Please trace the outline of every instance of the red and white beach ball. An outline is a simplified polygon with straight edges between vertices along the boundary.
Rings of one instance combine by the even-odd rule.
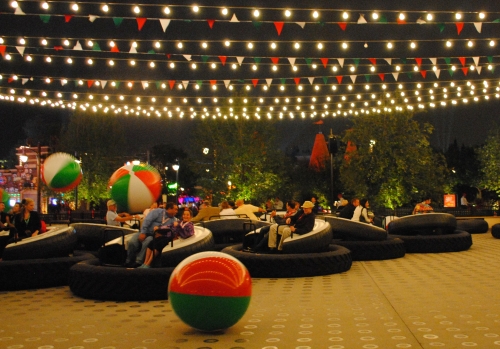
[[[80,182],[82,178],[82,171],[80,165],[72,155],[60,152],[59,153],[55,153],[46,158],[41,167],[42,180],[48,188],[56,192],[66,192],[75,188]]]
[[[116,201],[119,209],[131,213],[136,213],[141,212],[150,206],[153,202],[157,200],[161,193],[161,178],[158,172],[154,167],[147,165],[125,165],[114,172],[109,181],[110,193],[112,199]]]
[[[237,259],[227,254],[220,252],[208,251],[195,254],[185,259],[174,269],[169,281],[168,295],[173,310],[182,321],[193,328],[203,331],[214,331],[226,329],[237,323],[244,315],[249,305],[251,297],[251,277],[245,266]]]

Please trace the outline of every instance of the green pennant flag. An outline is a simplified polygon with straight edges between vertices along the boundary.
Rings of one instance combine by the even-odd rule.
[[[260,57],[254,57],[254,61],[257,65],[261,62],[262,58]]]
[[[202,85],[202,80],[196,80],[196,84],[201,87]]]
[[[500,18],[493,20],[493,23],[500,23]]]
[[[407,62],[407,59],[405,58],[400,58],[400,61],[404,64],[408,63]]]
[[[454,71],[452,69],[448,69],[448,71],[451,77],[452,76],[453,76]]]
[[[124,19],[120,17],[113,17],[113,21],[116,27],[119,27],[123,21]]]
[[[365,76],[366,83],[367,82],[371,81],[370,80],[370,75],[368,74],[363,75]]]
[[[189,19],[184,19],[185,22],[191,23],[193,21]]]
[[[155,51],[152,49],[147,52],[149,54],[155,54]]]
[[[379,23],[388,23],[387,17],[385,15],[381,15],[379,21]]]
[[[76,88],[77,87],[79,86],[78,81],[79,80],[75,80],[74,82]]]
[[[326,84],[328,83],[328,77],[322,77],[322,79],[325,85]]]
[[[487,56],[487,59],[489,63],[493,63],[493,56]]]
[[[247,82],[243,79],[238,79],[238,82],[243,83]]]
[[[310,58],[305,58],[306,64],[310,67],[312,63],[312,59]]]
[[[155,81],[156,87],[158,91],[161,87],[161,81]]]
[[[408,72],[406,73],[409,78],[412,79],[413,77],[413,73],[412,72]]]
[[[119,88],[121,83],[120,81],[115,81],[115,88]]]
[[[202,55],[201,58],[202,56],[202,61],[205,63],[208,61],[209,57],[208,55]]]
[[[93,45],[92,50],[95,51],[101,51],[100,44],[99,46],[98,42],[94,42]]]
[[[322,27],[324,27],[325,23],[325,22],[319,21],[320,22],[316,22]]]
[[[280,78],[281,85],[282,84],[286,84],[286,78]]]
[[[43,23],[47,24],[49,21],[51,17],[51,15],[40,15],[40,18]]]
[[[354,60],[355,67],[357,68],[360,62],[360,58],[356,58],[352,59]]]
[[[263,23],[258,21],[253,21],[252,24],[253,24],[255,28],[260,29],[260,27],[261,27]]]
[[[440,31],[441,34],[443,32],[445,28],[445,24],[443,23],[439,23],[437,24]]]
[[[451,63],[451,58],[449,57],[445,57],[444,59],[447,64],[450,65]]]

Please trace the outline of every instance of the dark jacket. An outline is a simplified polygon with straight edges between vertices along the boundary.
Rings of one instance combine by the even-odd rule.
[[[16,228],[19,238],[29,237],[37,230],[41,233],[41,220],[39,214],[35,211],[31,211],[29,220],[26,222],[23,218],[21,213],[14,215],[14,224]]]
[[[354,212],[356,208],[352,203],[349,203],[341,210],[339,216],[340,218],[351,219],[353,216]]]
[[[315,222],[315,214],[313,213],[307,214],[309,215],[304,214],[303,210],[299,210],[297,214],[291,217],[292,221],[290,225],[295,227],[295,231],[294,234],[302,235],[308,233],[313,230]]]

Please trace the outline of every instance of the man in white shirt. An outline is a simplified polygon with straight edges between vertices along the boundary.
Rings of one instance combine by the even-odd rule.
[[[244,200],[240,199],[236,200],[235,204],[237,208],[234,210],[236,215],[245,214],[249,219],[254,220],[258,220],[257,216],[253,213],[261,212],[265,212],[265,210],[259,207],[249,204],[244,204]]]
[[[128,221],[137,218],[137,217],[125,212],[119,214],[116,212],[117,208],[117,203],[113,200],[108,200],[107,202],[107,206],[108,210],[106,216],[107,225],[116,226],[121,226],[121,224],[120,223]]]

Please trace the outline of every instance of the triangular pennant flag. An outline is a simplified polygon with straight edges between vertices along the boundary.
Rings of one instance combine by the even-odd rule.
[[[266,82],[268,86],[271,86],[272,82],[272,80],[273,79],[270,78],[266,79]]]
[[[240,67],[242,65],[244,58],[245,57],[236,57],[237,61]]]
[[[136,47],[135,46],[131,46],[130,51],[129,49],[129,53],[137,53]]]
[[[94,15],[89,15],[89,21],[92,23],[99,17]]]
[[[360,61],[360,60],[361,59],[357,58],[352,59],[354,60],[355,67],[358,68]]]
[[[436,65],[437,61],[437,58],[429,58],[429,59],[433,65]]]
[[[26,84],[29,80],[28,78],[24,78],[20,80],[22,81],[22,85]]]
[[[51,17],[51,15],[41,15],[39,16],[42,22],[46,24],[48,23]]]
[[[149,87],[149,82],[147,81],[141,81],[141,82],[143,89],[143,90],[147,89],[148,85]]]
[[[450,66],[451,60],[452,59],[448,57],[444,57],[444,59],[448,66],[449,64]]]
[[[169,86],[171,90],[174,88],[175,84],[175,80],[169,80]]]
[[[258,83],[258,79],[252,79],[252,83],[254,87],[256,87]]]
[[[326,84],[328,83],[328,77],[322,77],[322,79],[325,85]]]
[[[14,80],[13,76],[12,78],[11,76],[10,79],[9,77],[7,81],[9,82],[7,83],[12,83]]]
[[[459,61],[461,62],[462,66],[465,66],[466,58],[464,57],[458,57]]]
[[[482,27],[482,22],[477,22],[479,23],[474,23],[474,25],[476,29],[479,33],[481,33]]]
[[[311,65],[313,60],[311,59],[313,58],[305,58],[306,63],[310,68]]]
[[[115,45],[111,48],[111,52],[120,52],[117,46]]]
[[[100,83],[103,90],[107,84],[107,81],[105,80],[104,80],[100,81]]]
[[[350,77],[352,81],[352,83],[355,83],[357,76],[358,75],[350,75]]]
[[[418,67],[420,68],[422,62],[422,58],[415,58],[415,60],[417,64]]]
[[[215,20],[211,19],[207,19],[208,24],[211,30],[212,28],[213,30],[213,26],[215,22]]]
[[[201,87],[203,83],[203,81],[201,80],[196,80],[196,84]]]
[[[384,15],[380,15],[378,22],[381,23],[388,23],[387,17]]]
[[[119,17],[113,17],[113,21],[116,27],[119,27],[123,21],[123,18]]]
[[[320,59],[322,63],[325,68],[327,67],[328,61],[330,59],[326,58],[320,58]]]
[[[56,51],[60,51],[64,50],[63,46],[54,46],[54,50]]]
[[[407,60],[406,58],[400,58],[401,62],[404,64],[406,64]]]
[[[493,56],[487,56],[487,59],[489,63],[493,63]]]
[[[73,50],[82,50],[82,47],[79,41],[78,40],[73,48]]]
[[[117,88],[117,90],[120,86],[121,82],[120,81],[116,81],[114,82],[115,84],[115,88]]]
[[[477,66],[476,69],[478,73],[479,76],[481,73],[482,67],[481,66]]]
[[[453,77],[454,72],[451,68],[449,69],[448,70],[448,71],[451,77],[452,75]]]
[[[294,22],[301,27],[303,30],[304,28],[306,23],[304,22]]]
[[[457,32],[459,36],[463,28],[464,24],[463,22],[458,22],[456,23],[455,23],[457,28]]]
[[[171,54],[166,54],[167,59],[170,59],[171,58]]]
[[[426,78],[427,71],[425,70],[423,70],[419,72],[421,73],[421,74],[424,79]]]
[[[192,55],[183,55],[183,56],[187,61],[191,61],[192,57]]]
[[[253,24],[255,28],[260,29],[260,27],[261,27],[263,23],[259,21],[252,21],[252,25]]]
[[[411,72],[406,72],[406,74],[411,80],[413,77],[413,73]]]
[[[498,18],[494,20],[493,19],[492,23],[500,23],[500,18]]]
[[[230,84],[230,80],[223,80],[223,82],[226,88],[228,88]]]
[[[345,22],[339,22],[336,24],[338,24],[340,28],[344,31],[346,30],[347,23]]]
[[[160,81],[155,81],[155,84],[158,91],[161,87],[162,85],[162,82]]]
[[[93,44],[92,50],[95,51],[101,51],[101,50],[100,46],[96,40]]]
[[[369,61],[374,65],[376,65],[376,58],[369,58]]]
[[[392,58],[385,58],[384,60],[390,65],[392,65]]]
[[[236,14],[233,14],[232,18],[231,18],[230,22],[239,22],[239,21],[236,16]]]
[[[23,46],[16,46],[16,48],[21,55],[22,56],[24,55],[25,47]]]
[[[134,86],[135,82],[131,81],[127,84],[128,86],[131,90],[132,90]]]
[[[300,77],[295,77],[294,80],[296,85],[299,85],[300,83]]]
[[[438,23],[437,25],[440,31],[441,34],[443,32],[445,28],[445,24],[443,23]]]
[[[292,57],[294,58],[288,58],[289,62],[292,66],[295,64],[296,58]]]
[[[440,69],[436,69],[435,71],[434,69],[434,72],[437,78],[439,78],[440,73]]]
[[[205,63],[208,61],[209,57],[208,55],[202,55],[201,58],[202,56],[202,61]]]
[[[480,57],[473,57],[473,60],[476,66],[480,65],[479,64]]]
[[[359,18],[358,19],[357,24],[365,24],[367,23],[366,19],[365,19],[363,14],[360,14]]]
[[[308,77],[308,79],[311,85],[313,84],[315,78],[313,77]]]
[[[397,21],[397,23],[400,24],[406,24],[406,21],[401,19],[400,20],[398,16]]]
[[[186,80],[182,81],[183,88],[186,90],[189,84],[189,81],[184,81]]]
[[[465,76],[467,76],[468,72],[468,69],[470,68],[466,67],[462,67],[461,69]]]
[[[63,86],[67,84],[67,80],[65,79],[61,79],[61,85]]]
[[[261,62],[262,58],[260,57],[254,57],[254,61],[257,65]]]
[[[143,27],[146,22],[147,18],[139,17],[140,18],[136,18],[137,23],[138,27],[138,30],[141,31]]]
[[[92,87],[92,86],[94,82],[94,80],[88,80],[87,82],[88,88]]]
[[[365,79],[368,83],[370,80],[370,75],[368,74],[363,75],[365,76]]]
[[[73,15],[66,15],[64,16],[65,20],[65,23],[71,22],[70,21],[73,17]]]
[[[166,30],[169,25],[171,20],[169,19],[159,19],[161,25],[164,32],[166,32]]]
[[[399,73],[395,72],[392,73],[392,74],[396,82],[398,79]]]
[[[282,84],[286,84],[286,78],[280,78],[281,85]]]
[[[271,60],[273,64],[278,64],[279,60],[279,58],[277,57],[271,57]]]
[[[336,78],[338,82],[338,84],[341,84],[342,82],[343,76],[336,76]]]
[[[383,73],[379,73],[378,76],[380,77],[381,81],[385,81],[385,74]]]
[[[339,64],[341,67],[342,68],[343,68],[344,62],[344,58],[339,58],[337,59]]]
[[[280,36],[284,25],[284,22],[274,22],[274,24],[278,34],[278,36]]]
[[[416,22],[418,24],[424,24],[427,22],[421,18],[418,18]]]
[[[216,86],[217,80],[210,80],[209,83],[210,81],[210,85],[214,86],[215,84]]]
[[[227,58],[227,56],[219,56],[219,60],[220,60],[223,66],[225,66]]]
[[[18,7],[16,7],[14,14],[17,15],[25,15],[25,14],[20,7],[19,5]]]

